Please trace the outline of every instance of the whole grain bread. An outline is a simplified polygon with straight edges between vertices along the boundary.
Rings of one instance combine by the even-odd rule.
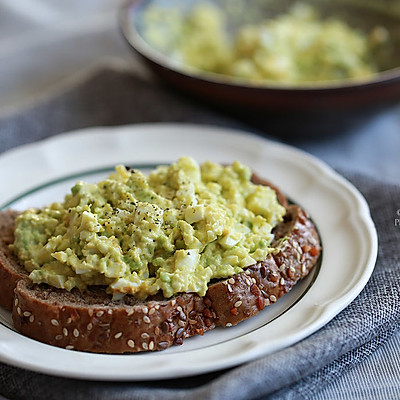
[[[211,282],[205,297],[192,293],[179,294],[167,300],[158,295],[141,302],[129,296],[114,302],[101,286],[83,291],[75,289],[70,292],[45,285],[32,284],[8,246],[13,240],[13,229],[16,213],[11,211],[0,213],[0,300],[3,307],[11,309],[15,328],[24,335],[51,345],[77,350],[101,353],[118,353],[163,350],[174,344],[181,345],[186,337],[201,335],[214,328],[232,326],[256,314],[288,292],[298,280],[306,276],[316,263],[321,250],[319,237],[313,224],[305,212],[296,205],[288,205],[285,196],[278,191],[278,200],[288,209],[284,219],[274,230],[275,237],[272,246],[277,247],[277,251],[271,254],[263,261],[249,267],[243,272],[227,279]],[[259,178],[257,183],[267,183]]]

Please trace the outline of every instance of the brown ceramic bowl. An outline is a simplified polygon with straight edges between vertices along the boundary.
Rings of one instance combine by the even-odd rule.
[[[186,9],[197,1],[177,0],[130,0],[121,8],[120,21],[122,32],[128,43],[143,59],[151,70],[168,85],[181,92],[191,96],[214,108],[218,108],[274,135],[288,137],[321,136],[346,132],[357,125],[366,121],[378,112],[400,102],[400,0],[315,0],[304,0],[300,2],[312,4],[323,17],[332,16],[348,23],[353,27],[367,32],[377,25],[385,26],[390,35],[390,48],[381,55],[379,60],[380,72],[362,80],[345,80],[314,84],[296,85],[267,83],[257,84],[240,81],[221,75],[186,68],[150,46],[145,40],[142,35],[144,21],[143,12],[150,4],[158,4],[168,12],[168,7],[177,6]],[[235,13],[229,14],[229,28],[232,32],[244,23],[256,23],[263,19],[283,13],[297,1],[293,0],[235,0],[237,5]],[[232,0],[213,0],[223,8]]]

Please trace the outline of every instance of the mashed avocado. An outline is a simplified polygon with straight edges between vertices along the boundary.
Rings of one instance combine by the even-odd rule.
[[[54,203],[40,210],[30,209],[21,214],[16,221],[14,250],[35,283],[44,283],[69,290],[75,287],[83,289],[90,285],[106,285],[108,290],[117,299],[128,293],[142,299],[161,290],[166,298],[181,292],[194,292],[204,296],[209,281],[214,278],[224,278],[242,272],[244,268],[264,259],[271,252],[272,228],[282,220],[286,210],[277,201],[276,193],[271,188],[251,183],[251,170],[237,161],[230,166],[224,166],[211,162],[206,162],[200,166],[191,158],[183,157],[170,166],[160,166],[146,177],[139,171],[120,166],[105,180],[95,184],[79,182],[73,187],[62,203]]]
[[[302,83],[367,77],[379,70],[372,55],[374,49],[387,39],[388,34],[384,27],[376,27],[369,35],[352,28],[346,23],[335,18],[321,19],[313,7],[300,3],[291,8],[288,12],[252,25],[242,26],[233,38],[228,37],[228,24],[223,11],[210,3],[198,3],[186,14],[178,10],[165,10],[156,6],[148,7],[145,16],[146,26],[143,33],[144,37],[151,45],[183,65],[206,71],[255,82],[271,81],[298,84]]]

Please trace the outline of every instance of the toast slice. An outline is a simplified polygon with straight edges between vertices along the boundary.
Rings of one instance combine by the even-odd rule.
[[[186,337],[201,335],[218,326],[229,327],[253,316],[288,292],[298,280],[306,276],[316,263],[321,250],[319,238],[315,228],[305,212],[297,206],[289,205],[283,222],[274,229],[275,238],[272,246],[277,246],[277,252],[268,255],[266,260],[249,267],[245,271],[230,278],[211,283],[205,297],[192,293],[179,294],[167,300],[158,295],[141,302],[128,295],[118,301],[112,301],[101,287],[80,291],[76,289],[70,292],[45,285],[37,285],[30,282],[26,274],[8,248],[8,244],[12,242],[13,225],[16,213],[9,211],[0,214],[0,269],[2,273],[0,292],[4,294],[1,304],[8,309],[12,303],[13,321],[16,329],[24,335],[51,345],[83,351],[102,353],[119,353],[163,350],[174,344],[181,345]],[[16,282],[15,295],[9,291]],[[283,196],[282,202],[287,203]]]

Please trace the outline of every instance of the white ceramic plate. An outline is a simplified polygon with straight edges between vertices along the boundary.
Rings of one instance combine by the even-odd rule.
[[[3,208],[23,209],[33,206],[41,206],[62,198],[77,179],[93,181],[106,176],[115,164],[123,164],[146,170],[157,164],[169,163],[184,155],[190,155],[200,162],[209,159],[223,163],[229,163],[236,159],[248,165],[259,174],[277,184],[292,200],[308,210],[320,233],[323,245],[322,263],[304,280],[295,286],[291,292],[256,316],[235,327],[211,331],[200,337],[189,338],[180,346],[161,352],[130,355],[102,355],[67,350],[46,345],[25,337],[13,330],[9,312],[0,309],[0,360],[16,366],[48,374],[87,379],[110,380],[147,380],[182,377],[230,367],[276,351],[303,339],[323,326],[355,298],[367,282],[373,270],[377,252],[377,235],[366,202],[355,188],[326,165],[301,151],[245,133],[212,127],[170,124],[150,124],[109,128],[94,128],[57,136],[51,139],[14,149],[0,156],[0,196]]]

